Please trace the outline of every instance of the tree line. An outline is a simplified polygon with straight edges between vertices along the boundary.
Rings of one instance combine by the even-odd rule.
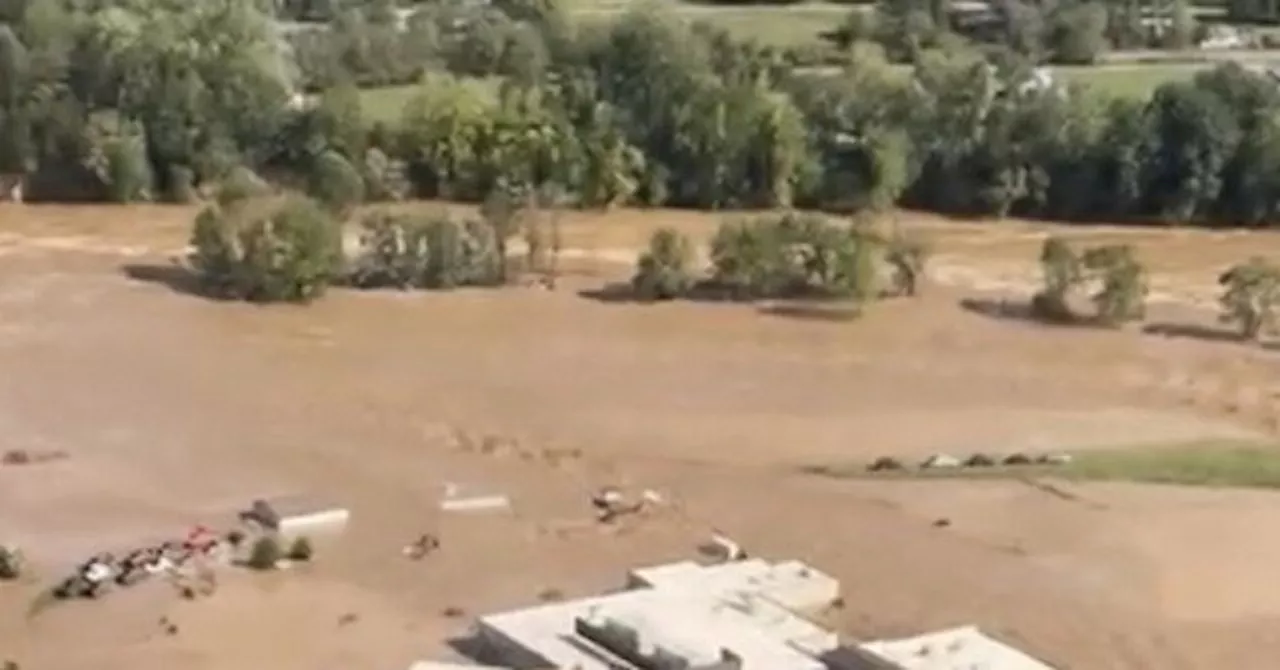
[[[459,218],[444,212],[393,213],[375,210],[361,217],[358,248],[350,257],[344,252],[343,223],[348,210],[301,195],[275,195],[242,173],[195,219],[188,265],[204,293],[216,298],[262,302],[308,302],[322,296],[334,284],[360,289],[440,290],[508,285],[519,275],[538,275],[555,280],[561,248],[556,203],[543,193],[517,198],[502,190],[491,193],[473,218]],[[860,309],[878,300],[918,296],[927,277],[928,245],[897,228],[888,230],[862,217],[842,221],[815,214],[787,212],[724,219],[710,240],[704,260],[693,241],[673,228],[658,228],[637,260],[624,297],[647,302],[687,299],[744,301],[773,300],[837,300]],[[1051,325],[1088,325],[1113,328],[1145,320],[1149,275],[1131,245],[1111,244],[1079,249],[1061,237],[1048,237],[1039,254],[1042,285],[1016,313]],[[1234,328],[1242,341],[1256,341],[1280,326],[1280,265],[1256,256],[1229,268],[1220,275],[1219,321]],[[521,259],[509,253],[510,239],[522,235],[526,251]]]
[[[634,11],[607,23],[575,25],[548,0],[500,0],[479,8],[444,3],[430,11],[456,10],[461,17],[432,24],[449,59],[428,72],[397,123],[370,123],[354,80],[346,75],[311,101],[298,99],[299,67],[268,11],[255,0],[221,0],[193,5],[172,0],[26,0],[7,4],[0,30],[0,173],[25,175],[29,200],[188,201],[210,197],[231,175],[247,172],[271,184],[309,191],[321,200],[346,203],[413,197],[479,201],[498,189],[517,194],[554,190],[566,206],[660,205],[714,209],[791,207],[849,212],[906,206],[955,215],[1261,226],[1275,222],[1280,204],[1280,92],[1271,79],[1231,64],[1160,88],[1147,100],[1110,100],[1070,86],[1043,86],[1013,49],[996,54],[949,42],[918,45],[907,68],[891,65],[880,45],[854,41],[849,66],[835,75],[799,72],[778,50],[739,39],[706,24],[690,24],[655,10]],[[335,69],[349,74],[358,64],[340,62]],[[501,23],[516,33],[480,30]]]
[[[968,42],[999,57],[1004,50],[1035,63],[1084,65],[1094,63],[1109,50],[1159,49],[1182,50],[1196,46],[1206,35],[1209,26],[1198,21],[1188,0],[1070,0],[1052,3],[997,0],[979,5],[954,3],[949,0],[876,0],[871,10],[853,10],[841,26],[823,36],[842,49],[858,39],[879,43],[895,61],[911,62],[921,50]]]

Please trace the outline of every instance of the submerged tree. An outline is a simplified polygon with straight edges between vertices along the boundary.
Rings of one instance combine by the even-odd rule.
[[[1071,322],[1079,318],[1071,309],[1071,298],[1079,288],[1093,287],[1090,297],[1095,307],[1095,318],[1097,323],[1114,326],[1141,319],[1145,316],[1145,299],[1148,292],[1145,269],[1137,259],[1130,245],[1109,245],[1092,248],[1078,254],[1063,238],[1051,237],[1045,241],[1040,257],[1044,286],[1032,299],[1032,315],[1050,322]]]
[[[669,300],[684,295],[693,284],[691,269],[693,254],[692,246],[688,238],[671,228],[662,228],[655,231],[651,237],[646,251],[640,257],[631,283],[636,296],[645,300]]]
[[[466,286],[489,286],[498,284],[501,280],[496,238],[489,225],[475,220],[459,221],[442,212],[425,215],[407,215],[373,214],[364,219],[359,252],[353,265],[350,283],[361,288],[395,287],[399,288],[448,289]]]
[[[926,273],[926,266],[928,259],[928,248],[923,242],[898,232],[889,238],[885,251],[886,261],[892,269],[892,285],[891,294],[897,296],[915,297],[918,293],[920,284]]]
[[[1272,331],[1275,326],[1275,307],[1280,298],[1280,269],[1267,260],[1257,256],[1229,269],[1220,276],[1218,281],[1223,290],[1220,302],[1222,309],[1220,321],[1239,327],[1241,337],[1249,340],[1257,340],[1264,331]]]
[[[1050,322],[1068,322],[1074,318],[1069,305],[1070,294],[1083,280],[1081,259],[1065,240],[1056,236],[1047,238],[1044,242],[1039,259],[1041,268],[1043,285],[1042,289],[1033,296],[1031,304],[1033,316]]]
[[[198,215],[192,237],[194,252],[188,260],[207,292],[220,297],[258,302],[306,302],[320,296],[339,272],[341,264],[341,235],[339,226],[323,208],[313,201],[297,196],[279,200],[238,201],[224,205],[212,205]]]
[[[1145,269],[1135,258],[1132,247],[1128,245],[1109,245],[1087,250],[1082,258],[1082,265],[1093,274],[1093,278],[1100,286],[1092,297],[1099,321],[1108,325],[1119,325],[1126,322],[1141,320],[1145,315],[1145,299],[1148,292]]]

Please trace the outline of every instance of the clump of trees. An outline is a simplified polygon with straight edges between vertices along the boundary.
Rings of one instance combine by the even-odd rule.
[[[1085,320],[1113,327],[1145,318],[1145,301],[1148,291],[1146,272],[1130,245],[1105,245],[1078,251],[1061,237],[1050,237],[1044,242],[1040,256],[1043,286],[1031,299],[1032,316],[1053,323],[1075,323]],[[1073,308],[1073,303],[1080,293],[1086,294],[1094,309],[1093,315],[1083,316]]]
[[[1145,319],[1145,303],[1148,292],[1147,273],[1130,245],[1103,245],[1079,251],[1064,239],[1056,236],[1045,240],[1039,256],[1043,287],[1031,297],[1030,315],[1044,322],[1062,324],[1095,324],[1113,327]],[[1253,257],[1229,268],[1219,275],[1219,321],[1234,328],[1242,341],[1257,342],[1263,335],[1276,333],[1278,309],[1280,305],[1280,265],[1264,257]],[[1078,306],[1086,296],[1093,308],[1092,313],[1082,313]]]
[[[1220,276],[1218,281],[1223,291],[1220,300],[1221,312],[1220,321],[1237,327],[1242,338],[1251,341],[1257,341],[1263,333],[1274,333],[1276,322],[1276,307],[1280,300],[1280,267],[1264,258],[1256,257],[1230,268]]]
[[[350,255],[344,250],[343,225],[353,205],[324,202],[299,194],[274,195],[248,170],[239,168],[219,190],[217,201],[198,214],[193,229],[189,265],[205,292],[214,297],[260,302],[307,302],[321,296],[330,284],[340,283],[357,288],[446,289],[503,285],[510,282],[513,259],[508,254],[509,239],[523,234],[525,249],[523,261],[514,270],[555,280],[561,248],[557,208],[543,206],[544,199],[537,195],[496,194],[488,198],[479,218],[459,218],[446,211],[416,212],[369,211],[360,219],[357,246]]]
[[[300,196],[236,198],[208,206],[196,218],[191,241],[194,251],[188,260],[206,292],[217,297],[258,302],[307,302],[321,296],[342,269],[341,228],[331,214],[314,201]]]
[[[352,285],[361,288],[394,288],[447,289],[468,286],[493,286],[502,283],[505,260],[501,254],[494,229],[484,222],[476,220],[458,220],[444,213],[422,215],[376,213],[366,216],[361,223],[360,252],[357,256],[350,276]]]
[[[908,61],[921,50],[948,43],[965,42],[1000,47],[1034,62],[1044,61],[1075,65],[1092,64],[1109,49],[1189,49],[1206,33],[1191,13],[1192,3],[1186,0],[1163,3],[1136,3],[1122,7],[1086,0],[1078,0],[1049,4],[1018,0],[994,3],[989,7],[961,7],[949,2],[922,2],[918,0],[877,0],[871,8],[852,9],[841,26],[825,36],[834,45],[841,48],[858,39],[875,40],[897,59]]]
[[[1222,225],[1271,226],[1280,216],[1280,92],[1269,78],[1231,64],[1162,86],[1147,100],[1113,100],[1037,79],[1032,66],[1047,58],[1082,63],[1106,43],[1127,47],[1149,43],[1142,7],[1106,8],[1091,2],[1001,2],[971,24],[944,3],[884,0],[844,31],[845,67],[834,73],[801,72],[794,55],[647,8],[590,28],[573,25],[554,1],[438,2],[404,7],[390,0],[353,3],[221,0],[217,3],[27,0],[0,10],[0,174],[23,176],[27,200],[186,201],[209,196],[240,167],[280,184],[302,187],[338,214],[360,202],[425,197],[480,201],[500,187],[528,194],[554,189],[572,206],[666,205],[703,208],[883,209],[897,205],[966,216],[1019,216],[1074,220],[1151,220]],[[424,82],[401,111],[372,120],[358,87],[392,82]],[[1184,7],[1176,2],[1156,8],[1171,23],[1157,39],[1176,44],[1185,38]]]
[[[271,571],[277,568],[281,560],[285,558],[285,551],[281,545],[281,541],[275,534],[266,534],[257,538],[251,546],[249,555],[244,564],[251,569],[259,571]]]
[[[555,190],[569,206],[671,205],[685,207],[880,210],[898,205],[965,216],[1021,216],[1076,220],[1145,220],[1261,226],[1280,219],[1280,93],[1269,79],[1232,64],[1163,86],[1148,100],[1114,101],[1037,80],[1030,66],[1045,58],[1086,61],[1098,41],[1129,45],[1140,12],[1106,10],[1091,3],[998,3],[984,20],[999,48],[979,48],[956,37],[976,33],[943,3],[885,0],[846,34],[846,65],[839,73],[804,73],[794,55],[647,8],[588,29],[573,26],[555,2],[419,3],[408,9],[388,0],[351,3],[226,1],[214,3],[28,0],[0,13],[0,173],[24,177],[27,200],[188,201],[211,196],[240,169],[307,192],[339,216],[358,203],[420,197],[480,201],[501,188],[520,195]],[[357,86],[423,81],[401,111],[372,120]],[[894,59],[910,63],[909,75],[890,65]]]
[[[647,249],[639,258],[631,284],[636,295],[642,300],[669,300],[684,296],[694,285],[694,276],[692,266],[694,262],[693,246],[688,238],[672,228],[660,228],[652,234]]]
[[[900,233],[888,238],[864,223],[831,221],[819,215],[789,213],[727,220],[720,225],[709,244],[709,268],[700,276],[692,270],[693,254],[690,241],[671,229],[656,230],[646,251],[638,261],[632,284],[637,296],[646,299],[671,299],[697,293],[705,295],[722,295],[737,300],[801,298],[814,299],[845,299],[860,303],[894,295],[916,296],[928,254],[923,244]]]

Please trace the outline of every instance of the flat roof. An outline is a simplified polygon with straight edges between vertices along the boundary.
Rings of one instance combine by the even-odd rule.
[[[1054,668],[984,634],[975,626],[965,626],[902,639],[877,641],[858,645],[860,649],[903,670],[971,670],[978,668],[985,670],[1055,670]]]
[[[704,566],[687,561],[632,570],[630,576],[656,588],[697,590],[723,597],[744,593],[752,593],[774,601],[790,609],[804,611],[825,605],[838,597],[840,586],[838,580],[802,562],[793,560],[772,564],[760,559],[747,560]]]
[[[748,577],[766,574],[772,566],[762,559],[754,558],[748,560],[727,562],[709,565],[703,565],[690,561],[651,566],[633,570],[631,574],[658,588],[669,587],[685,587],[694,585],[703,590],[708,590],[740,587]]]
[[[574,633],[574,620],[592,612],[627,623],[656,644],[691,657],[693,661],[715,662],[722,647],[743,658],[743,670],[826,670],[822,663],[783,640],[766,632],[766,625],[747,614],[726,606],[707,592],[658,589],[638,589],[583,600],[552,604],[482,617],[479,622],[482,629],[488,629],[538,655],[555,667],[579,667],[583,670],[608,669],[611,664],[602,659],[592,644]]]

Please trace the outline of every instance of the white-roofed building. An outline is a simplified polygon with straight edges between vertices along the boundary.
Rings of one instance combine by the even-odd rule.
[[[771,619],[723,602],[707,592],[643,588],[615,594],[481,617],[478,623],[479,637],[492,659],[518,668],[548,667],[612,670],[638,667],[619,652],[581,633],[581,623],[625,628],[633,636],[639,649],[657,650],[684,658],[692,668],[716,667],[727,651],[739,660],[741,670],[825,670],[825,666],[801,646],[814,646],[811,628],[794,626],[795,615]],[[795,645],[786,638],[788,631],[801,636]]]
[[[793,612],[812,613],[828,607],[838,599],[840,589],[838,580],[799,561],[788,561],[772,564],[759,558],[705,566],[689,561],[637,569],[628,574],[628,583],[633,586],[645,586],[653,588],[694,589],[722,596],[730,594],[749,593],[768,599]]]
[[[688,670],[1054,670],[1050,666],[987,636],[971,626],[935,632],[912,638],[840,645],[839,636],[799,613],[828,605],[839,598],[838,581],[796,560],[776,564],[753,559],[707,566],[688,561],[636,569],[628,573],[627,590],[574,601],[551,603],[479,618],[476,639],[483,652],[479,660],[518,670],[557,668],[564,670],[661,670],[672,667]]]
[[[857,650],[866,657],[863,666],[849,665],[849,670],[1055,670],[1051,666],[984,634],[975,626],[965,626],[902,639],[877,641],[858,645]]]

